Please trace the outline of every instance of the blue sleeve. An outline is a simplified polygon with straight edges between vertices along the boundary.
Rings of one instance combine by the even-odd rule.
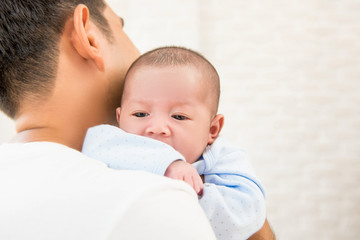
[[[132,170],[141,170],[164,176],[165,171],[172,162],[176,160],[181,160],[185,161],[183,156],[168,145],[159,141],[136,135],[127,133],[116,127],[108,125],[99,125],[88,130],[83,145],[82,151],[85,155],[103,162],[113,169]]]
[[[231,146],[219,138],[210,146],[208,146],[203,155],[203,158],[194,164],[200,175],[204,175],[205,181],[203,195],[199,200],[215,232],[218,239],[247,239],[261,228],[265,222],[266,212],[264,190],[260,183],[256,178],[249,160],[246,154],[243,150]]]

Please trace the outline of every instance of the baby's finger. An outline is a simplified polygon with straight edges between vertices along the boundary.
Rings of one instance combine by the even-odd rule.
[[[184,181],[190,185],[194,190],[197,194],[198,193],[196,187],[195,183],[194,183],[192,175],[184,175],[183,180]]]
[[[201,177],[197,175],[196,177],[195,175],[193,180],[196,190],[196,191],[198,195],[202,195],[203,189],[203,183],[201,178],[199,178]]]

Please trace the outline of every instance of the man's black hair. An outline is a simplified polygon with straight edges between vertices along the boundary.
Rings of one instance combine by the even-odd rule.
[[[13,118],[19,109],[20,103],[29,99],[37,99],[48,95],[54,84],[54,81],[57,69],[59,50],[59,43],[66,21],[72,16],[77,5],[81,3],[85,4],[90,10],[90,17],[106,36],[111,36],[111,31],[109,25],[103,14],[106,5],[103,0],[0,0],[0,109],[9,116]]]

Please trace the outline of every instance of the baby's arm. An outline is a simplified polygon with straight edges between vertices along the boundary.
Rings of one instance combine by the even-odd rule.
[[[170,146],[162,142],[140,136],[127,133],[116,127],[108,125],[101,125],[89,129],[84,141],[82,152],[88,156],[103,162],[113,169],[132,170],[141,170],[175,179],[182,180],[191,185],[198,194],[202,192],[203,184],[199,175],[194,167],[190,164],[186,163],[184,157]]]
[[[88,130],[83,145],[82,152],[88,156],[103,162],[112,169],[133,170],[141,170],[163,176],[165,172],[171,163],[177,160],[185,161],[183,156],[179,152],[175,151],[172,147],[164,143],[149,138],[127,133],[116,127],[108,125],[99,125]]]
[[[245,152],[236,148],[230,147],[220,139],[217,139],[212,146],[207,148],[203,155],[204,159],[193,164],[197,169],[199,173],[205,175],[205,181],[203,193],[200,203],[209,219],[218,239],[246,239],[256,232],[263,226],[266,215],[265,203],[263,190],[260,184],[257,180]]]

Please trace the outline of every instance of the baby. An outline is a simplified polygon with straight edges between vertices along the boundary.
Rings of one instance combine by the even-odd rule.
[[[120,128],[129,133],[149,137],[163,142],[171,146],[185,157],[187,164],[181,161],[171,164],[164,175],[169,177],[183,179],[195,188],[196,192],[200,193],[202,186],[202,181],[196,171],[190,171],[194,167],[190,165],[199,159],[207,146],[212,144],[219,134],[224,122],[224,117],[217,112],[220,91],[218,74],[211,64],[201,57],[179,48],[164,48],[156,50],[137,60],[127,74],[121,104],[117,111],[117,117]]]
[[[218,137],[224,123],[223,115],[217,114],[220,91],[219,77],[214,67],[201,55],[191,50],[179,47],[162,47],[146,53],[136,60],[130,68],[127,74],[122,95],[121,106],[116,110],[119,126],[124,132],[117,128],[105,125],[95,127],[89,130],[84,143],[83,152],[91,157],[98,159],[106,163],[109,167],[119,169],[143,170],[176,179],[182,180],[190,184],[200,196],[199,201],[210,221],[218,239],[246,239],[262,227],[265,219],[265,207],[263,190],[255,175],[244,151],[231,146],[222,139]],[[119,148],[127,150],[128,154],[118,155]],[[199,175],[204,175],[205,185]]]

